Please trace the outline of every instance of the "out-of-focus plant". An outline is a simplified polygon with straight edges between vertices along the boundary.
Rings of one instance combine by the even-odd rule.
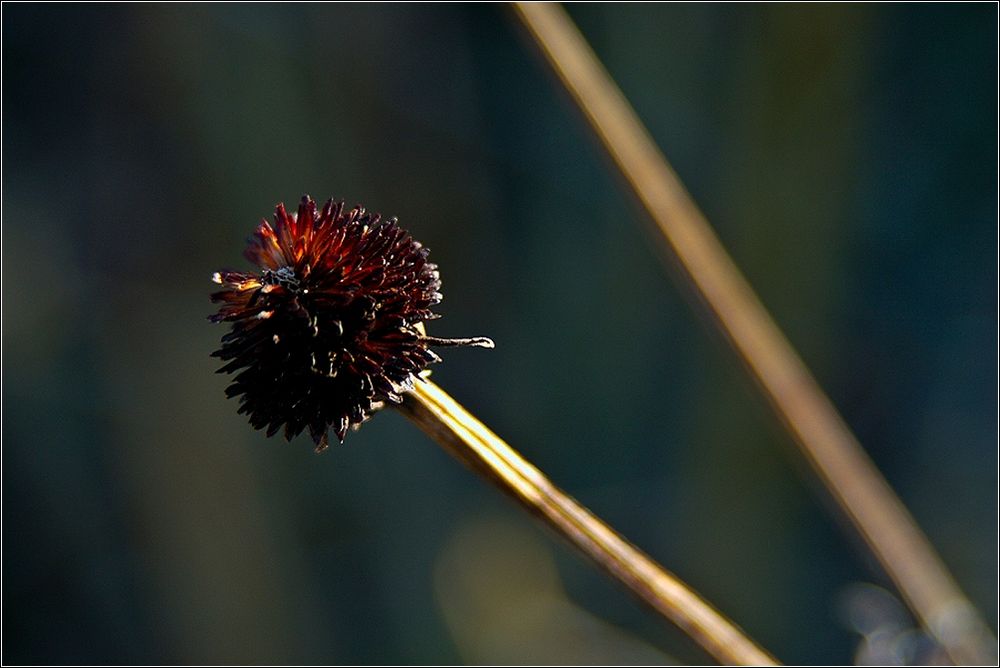
[[[953,661],[960,663],[994,663],[997,657],[997,642],[973,605],[965,596],[919,526],[885,480],[721,244],[708,223],[622,93],[559,4],[514,3],[516,13],[589,124],[634,195],[644,207],[667,254],[677,261],[683,282],[701,299],[714,319],[837,504],[855,526],[916,615]]]

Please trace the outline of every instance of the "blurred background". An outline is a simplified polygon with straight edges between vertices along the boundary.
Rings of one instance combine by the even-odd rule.
[[[240,254],[253,226],[280,201],[336,196],[400,218],[442,267],[445,298],[432,331],[439,336],[490,335],[497,350],[447,350],[434,379],[571,493],[703,594],[785,662],[833,664],[871,658],[873,633],[894,629],[879,660],[919,660],[916,640],[884,577],[831,505],[729,349],[661,261],[641,214],[504,6],[214,5],[16,5],[3,10],[3,662],[8,663],[654,663],[707,661],[707,657],[394,413],[383,414],[320,457],[307,441],[267,440],[236,413],[211,353],[225,329],[207,322],[213,270],[246,267]],[[997,7],[979,6],[572,5],[570,12],[632,102],[748,278],[992,627],[997,623]]]

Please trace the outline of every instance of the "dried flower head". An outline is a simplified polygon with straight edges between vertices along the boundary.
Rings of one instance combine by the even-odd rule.
[[[282,428],[289,441],[307,427],[318,451],[325,450],[330,427],[342,443],[349,426],[358,426],[386,401],[397,403],[429,364],[440,361],[430,346],[494,346],[487,338],[443,339],[425,336],[421,322],[438,317],[430,308],[441,300],[438,267],[427,261],[428,251],[399,226],[395,218],[386,219],[359,206],[345,212],[343,202],[328,201],[320,212],[312,198],[304,195],[296,213],[288,214],[283,204],[277,205],[273,224],[262,220],[243,255],[260,268],[259,272],[218,271],[212,279],[225,288],[211,297],[222,305],[212,322],[232,322],[232,330],[222,338],[222,347],[213,354],[226,362],[219,373],[239,372],[226,391],[228,397],[240,396],[240,412],[248,415],[251,425],[272,435]]]

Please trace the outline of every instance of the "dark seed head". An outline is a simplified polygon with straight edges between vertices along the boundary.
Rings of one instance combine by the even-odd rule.
[[[212,354],[225,362],[219,373],[237,373],[226,395],[240,398],[240,412],[248,415],[251,425],[272,435],[281,429],[289,440],[307,428],[319,451],[325,448],[330,428],[342,443],[349,427],[359,425],[385,402],[399,403],[427,365],[440,360],[429,346],[466,345],[493,347],[490,339],[441,339],[425,336],[420,323],[438,316],[430,309],[441,300],[438,268],[427,260],[428,251],[397,225],[396,218],[385,219],[358,206],[345,212],[343,202],[328,201],[320,211],[312,199],[304,195],[296,213],[288,214],[283,204],[277,205],[273,223],[262,221],[250,240],[244,256],[260,268],[259,272],[218,271],[212,279],[225,288],[213,294],[211,300],[222,304],[212,322],[232,322],[232,330],[222,337],[222,347]]]

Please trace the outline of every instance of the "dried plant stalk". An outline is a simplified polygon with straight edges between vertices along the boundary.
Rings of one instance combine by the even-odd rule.
[[[413,390],[406,393],[400,410],[451,454],[514,498],[630,590],[675,624],[723,664],[757,665],[776,665],[775,660],[677,578],[623,538],[548,480],[545,476],[435,384],[428,381],[417,383]]]
[[[652,219],[670,254],[678,260],[685,279],[706,304],[715,319],[836,501],[855,525],[918,617],[955,662],[987,664],[996,662],[996,642],[972,604],[964,596],[920,528],[877,469],[722,246],[710,226],[642,124],[637,115],[560,4],[514,4],[516,12]]]

